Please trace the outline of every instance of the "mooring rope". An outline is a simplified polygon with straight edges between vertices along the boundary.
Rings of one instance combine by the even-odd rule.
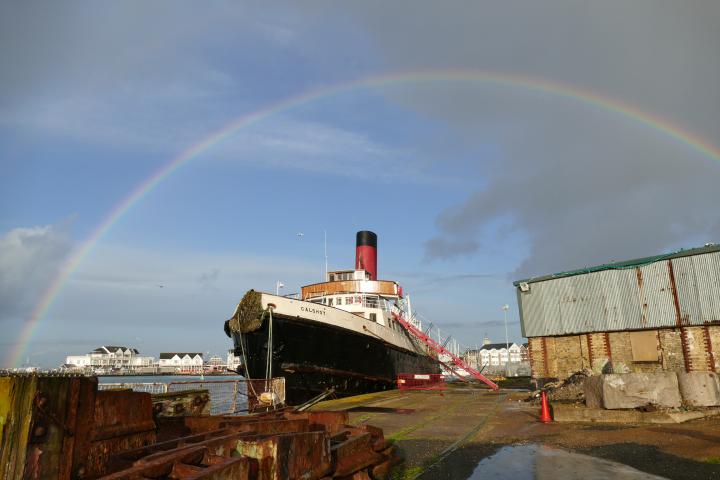
[[[268,334],[267,347],[266,370],[266,381],[270,381],[272,378],[272,360],[273,338],[273,327],[272,308],[268,306],[269,317]]]
[[[250,377],[248,365],[247,358],[245,351],[242,333],[241,331],[238,331],[244,368],[245,370],[245,377],[249,388],[252,392],[256,399],[258,396],[253,386],[252,381]]]

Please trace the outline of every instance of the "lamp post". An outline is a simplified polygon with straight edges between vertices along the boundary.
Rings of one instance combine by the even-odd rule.
[[[284,287],[284,284],[282,282],[278,281],[276,283],[276,295],[279,295],[279,290]]]
[[[507,324],[507,311],[509,310],[509,306],[510,305],[506,304],[501,307],[504,312],[504,324],[505,328],[506,344],[506,349],[508,357],[507,356],[507,361],[506,363],[510,361],[509,342]]]

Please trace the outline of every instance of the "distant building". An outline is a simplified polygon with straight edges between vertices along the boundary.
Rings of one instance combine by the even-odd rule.
[[[204,367],[203,354],[198,352],[164,352],[160,354],[158,366],[164,372],[192,373],[197,372],[202,372]]]
[[[475,349],[468,349],[463,356],[465,362],[469,364],[472,368],[479,369],[485,366],[501,366],[510,363],[517,363],[523,361],[523,351],[527,357],[527,349],[523,344],[511,343],[508,345],[505,343],[491,343],[486,339],[482,347]]]
[[[101,346],[84,355],[74,355],[66,357],[65,367],[98,370],[139,370],[148,367],[152,367],[154,363],[154,357],[141,355],[137,349],[123,346]]]
[[[229,349],[228,352],[226,363],[228,370],[233,370],[235,371],[239,369],[241,365],[241,358],[235,355],[233,349]]]
[[[609,373],[677,371],[682,372],[720,372],[720,246],[710,244],[704,247],[533,278],[513,282],[516,287],[523,336],[528,337],[532,377],[542,384],[551,379],[563,379],[583,369]]]

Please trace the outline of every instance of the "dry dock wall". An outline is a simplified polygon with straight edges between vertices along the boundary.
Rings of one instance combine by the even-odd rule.
[[[647,373],[667,371],[684,372],[720,372],[720,325],[706,325],[635,331],[600,332],[572,335],[535,337],[529,338],[529,356],[533,378],[539,380],[564,379],[576,372],[589,368],[597,373]]]

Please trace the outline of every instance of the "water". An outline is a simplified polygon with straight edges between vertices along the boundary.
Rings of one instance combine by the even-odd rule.
[[[220,376],[216,375],[207,375],[203,377],[199,375],[150,375],[136,376],[102,376],[98,377],[98,383],[163,383],[178,382],[201,381],[234,380],[243,380],[244,377],[237,375],[224,375]]]
[[[238,375],[209,376],[179,375],[149,375],[147,376],[108,376],[98,377],[99,385],[116,384],[125,388],[130,388],[136,391],[142,391],[150,393],[164,393],[168,391],[178,391],[190,389],[207,389],[210,395],[211,414],[217,415],[222,414],[232,414],[246,411],[247,405],[246,384],[243,377]]]
[[[469,480],[484,479],[502,479],[511,478],[515,480],[574,480],[601,480],[612,478],[627,480],[661,480],[665,478],[642,472],[623,464],[582,454],[574,453],[563,450],[542,445],[531,445],[505,446],[493,455],[482,460],[471,474]]]

